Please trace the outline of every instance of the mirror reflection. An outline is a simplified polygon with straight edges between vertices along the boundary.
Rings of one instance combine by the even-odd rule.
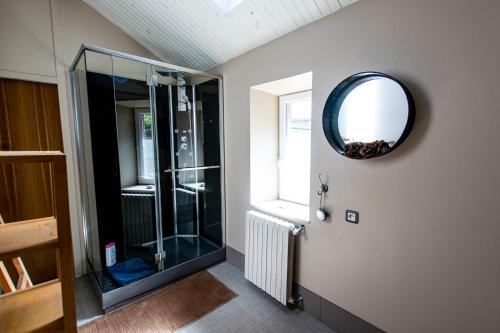
[[[338,122],[340,134],[346,146],[346,153],[354,157],[358,154],[366,153],[366,143],[371,146],[370,152],[373,154],[385,153],[393,146],[401,136],[405,128],[408,117],[408,103],[403,89],[395,82],[386,78],[380,78],[363,83],[351,91],[347,96],[342,104],[339,114],[339,120]]]
[[[325,106],[324,115],[324,126],[325,134],[330,143],[338,152],[347,157],[357,159],[366,159],[385,155],[402,142],[410,130],[413,119],[413,100],[402,84],[389,76],[379,73],[360,73],[342,82],[331,94]]]

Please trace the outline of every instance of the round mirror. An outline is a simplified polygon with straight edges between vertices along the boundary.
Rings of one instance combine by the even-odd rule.
[[[323,113],[323,130],[328,141],[337,152],[347,157],[355,159],[369,159],[385,155],[399,146],[406,138],[411,130],[415,116],[414,102],[410,92],[402,83],[386,74],[373,72],[365,72],[351,76],[339,84],[328,97]]]

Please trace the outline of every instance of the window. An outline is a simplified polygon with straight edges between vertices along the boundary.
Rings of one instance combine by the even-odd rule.
[[[243,0],[213,0],[218,7],[225,13],[223,14],[227,14],[232,10],[245,1]]]
[[[155,171],[154,156],[153,142],[152,119],[150,111],[146,109],[135,111],[136,137],[137,160],[138,172],[138,184],[154,184]]]
[[[250,203],[254,209],[297,223],[309,222],[311,133],[311,106],[312,72],[308,72],[252,86],[249,92],[250,104]]]
[[[311,91],[307,91],[288,95],[280,96],[279,125],[279,163],[278,167],[279,179],[279,185],[278,196],[280,200],[284,200],[306,205],[309,205],[310,163],[311,137]]]

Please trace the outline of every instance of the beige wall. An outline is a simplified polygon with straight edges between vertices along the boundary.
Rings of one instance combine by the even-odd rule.
[[[313,70],[313,110],[311,202],[316,203],[317,173],[328,174],[330,189],[326,204],[333,217],[327,224],[313,219],[300,239],[298,278],[300,284],[388,332],[492,332],[500,330],[500,225],[499,221],[500,183],[500,112],[498,104],[500,69],[500,2],[493,0],[363,0],[334,14],[215,68],[215,72],[224,74],[227,210],[227,244],[244,253],[244,213],[250,206],[250,139],[249,88],[254,85]],[[321,119],[323,106],[331,90],[342,80],[352,74],[367,70],[382,71],[403,80],[414,94],[417,110],[416,124],[407,141],[395,152],[383,158],[367,161],[350,160],[342,157],[329,146],[322,132]],[[360,211],[360,225],[343,222],[346,208]]]
[[[116,105],[116,121],[118,144],[119,158],[120,174],[121,188],[137,185],[138,184],[137,155],[135,121],[135,109],[120,105]]]
[[[152,54],[81,0],[1,0],[0,5],[0,77],[28,80],[58,84],[64,145],[67,156],[73,240],[76,270],[77,275],[81,275],[84,270],[84,256],[81,228],[79,217],[77,182],[75,176],[77,170],[72,130],[71,99],[68,69],[82,43],[109,48],[145,57],[154,58]]]
[[[251,139],[250,146],[251,177],[251,202],[256,203],[260,201],[271,200],[278,198],[278,159],[279,143],[278,136],[279,102],[279,97],[271,94],[253,89],[250,89],[250,135]]]

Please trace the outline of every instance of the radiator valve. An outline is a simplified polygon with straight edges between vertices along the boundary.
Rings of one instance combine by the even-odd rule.
[[[299,305],[303,300],[303,299],[302,295],[297,295],[296,297],[291,296],[288,300],[288,304],[294,306]]]
[[[292,232],[293,236],[297,236],[297,235],[305,230],[305,226],[303,225],[298,226],[300,227],[295,226],[294,228],[293,226]]]

